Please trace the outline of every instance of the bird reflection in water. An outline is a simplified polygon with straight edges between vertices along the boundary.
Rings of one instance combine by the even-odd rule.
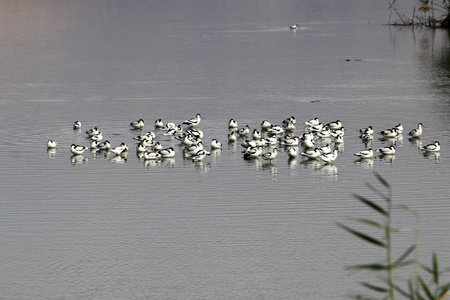
[[[324,174],[333,176],[337,178],[338,174],[338,170],[337,166],[331,163],[326,163],[328,164],[324,164],[321,168],[320,166],[320,171]]]
[[[266,162],[262,166],[262,170],[265,171],[270,171],[271,177],[272,175],[272,180],[277,180],[278,178],[278,169],[276,165],[275,164]]]
[[[423,152],[422,153],[423,157],[426,158],[431,159],[429,160],[434,160],[436,164],[437,163],[441,162],[440,161],[440,152],[433,152],[425,151]]]
[[[360,166],[364,168],[365,169],[371,170],[373,169],[373,165],[374,161],[372,158],[362,158],[354,161],[355,164]]]
[[[48,148],[47,151],[48,157],[49,159],[53,159],[55,157],[56,153],[56,148]]]
[[[88,158],[80,154],[74,154],[76,155],[72,155],[70,159],[71,159],[71,164],[73,165],[82,164],[86,164],[88,162]]]

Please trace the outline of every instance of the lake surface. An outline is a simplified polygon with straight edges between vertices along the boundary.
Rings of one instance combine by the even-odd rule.
[[[373,274],[345,270],[346,265],[377,261],[384,253],[357,240],[334,224],[338,221],[351,224],[345,217],[378,217],[351,196],[356,193],[380,201],[364,186],[365,181],[377,184],[372,172],[378,172],[393,185],[394,203],[407,205],[421,213],[421,253],[424,264],[430,262],[432,250],[437,252],[442,266],[450,266],[449,196],[450,134],[450,41],[448,32],[386,27],[389,16],[386,3],[362,1],[216,1],[0,1],[0,102],[1,162],[0,181],[0,299],[331,299],[347,299],[360,280],[371,281]],[[326,165],[320,161],[290,160],[282,147],[275,161],[243,160],[241,141],[227,144],[229,118],[255,129],[266,119],[277,125],[292,115],[297,119],[296,135],[304,133],[303,122],[317,116],[323,123],[341,120],[345,128],[345,141],[334,164]],[[206,148],[214,137],[225,145],[197,164],[184,157],[178,141],[152,126],[156,119],[179,124],[201,112],[203,118],[198,127],[203,131]],[[377,132],[402,123],[406,131],[394,141],[398,151],[394,158],[378,158],[360,163],[353,154],[367,147],[377,149],[391,144],[376,136],[367,146],[359,137],[358,129],[372,125]],[[89,146],[85,131],[96,126],[115,147],[124,141],[131,147],[126,160],[110,154],[85,152],[82,157],[72,157],[69,148],[72,143]],[[151,130],[165,147],[174,146],[176,157],[158,162],[145,162],[136,155],[134,137]],[[416,145],[439,141],[442,148],[438,155],[423,155]],[[401,234],[394,250],[400,255],[413,241],[412,234]],[[421,122],[426,126],[421,141],[409,141],[407,133]],[[395,223],[404,226],[414,224],[414,220],[401,211]],[[129,122],[142,118],[147,123],[142,131],[130,130]],[[46,151],[47,139],[58,141],[57,151]],[[72,130],[73,121],[82,121],[81,130]],[[295,32],[288,27],[297,22],[302,27]]]

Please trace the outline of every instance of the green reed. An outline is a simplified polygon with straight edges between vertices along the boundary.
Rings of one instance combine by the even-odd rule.
[[[445,271],[440,270],[437,255],[433,253],[430,267],[420,263],[419,256],[419,241],[420,217],[418,213],[405,205],[394,206],[392,199],[392,187],[382,176],[375,172],[374,175],[384,190],[382,190],[369,183],[365,183],[367,187],[382,200],[374,201],[363,196],[355,194],[353,196],[369,208],[377,213],[379,218],[375,220],[363,218],[349,218],[350,220],[372,228],[379,232],[379,237],[374,237],[362,231],[354,229],[338,222],[336,225],[362,240],[369,243],[374,246],[384,249],[384,258],[379,262],[364,264],[360,264],[348,267],[349,269],[360,270],[369,270],[377,273],[377,278],[380,283],[364,282],[359,283],[365,288],[373,293],[377,293],[380,297],[376,297],[369,294],[356,294],[351,296],[355,299],[363,299],[367,300],[378,299],[386,299],[395,300],[398,294],[410,300],[442,300],[450,295],[450,282],[443,284],[440,283],[440,277]],[[393,254],[393,236],[398,233],[405,232],[414,232],[414,239],[411,245],[399,256],[395,258]],[[403,227],[399,228],[392,225],[393,213],[396,209],[402,210],[411,214],[415,220],[415,225],[411,227]],[[396,269],[412,265],[414,267],[411,275],[406,280],[395,276]],[[430,279],[427,280],[422,277],[421,270],[425,271]]]

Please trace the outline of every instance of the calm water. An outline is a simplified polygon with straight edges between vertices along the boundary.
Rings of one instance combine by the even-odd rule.
[[[363,275],[369,281],[373,275],[346,271],[345,265],[378,260],[383,253],[356,240],[333,224],[350,216],[375,216],[350,196],[355,193],[373,197],[362,182],[374,182],[374,169],[393,184],[395,202],[405,204],[421,212],[421,250],[423,261],[428,263],[431,252],[436,250],[443,266],[450,266],[449,197],[450,127],[450,45],[448,32],[391,28],[383,25],[388,21],[387,5],[372,1],[253,1],[19,1],[0,0],[0,99],[1,165],[0,238],[0,299],[330,299],[346,299]],[[345,142],[334,165],[289,159],[283,150],[271,164],[261,160],[245,161],[240,143],[227,145],[227,123],[230,118],[256,129],[265,118],[276,125],[289,116],[297,117],[297,135],[304,133],[303,121],[316,117],[325,123],[340,119],[346,128]],[[198,164],[184,158],[177,141],[152,127],[157,118],[178,124],[198,113],[205,116],[198,128],[203,130],[205,145],[217,137],[225,146]],[[372,125],[377,132],[400,123],[404,124],[405,132],[396,142],[397,152],[394,160],[374,159],[372,163],[358,163],[353,153],[366,148],[356,130]],[[83,159],[73,159],[68,148],[73,143],[89,145],[84,131],[96,125],[114,146],[126,141],[131,147],[127,160],[117,160],[113,156],[86,152]],[[163,145],[176,147],[176,158],[158,163],[145,163],[135,155],[133,137],[151,129]],[[420,122],[426,126],[421,142],[427,144],[438,139],[443,147],[439,156],[424,156],[406,134]],[[401,253],[413,240],[408,234],[400,236],[395,251]],[[143,131],[130,131],[129,123],[142,117],[147,123]],[[53,139],[59,143],[55,154],[46,150],[46,140]],[[376,149],[389,144],[376,136],[370,146]],[[398,225],[411,225],[412,221],[399,212]],[[71,130],[75,119],[83,123],[81,131]],[[287,27],[298,22],[302,28],[294,33]]]

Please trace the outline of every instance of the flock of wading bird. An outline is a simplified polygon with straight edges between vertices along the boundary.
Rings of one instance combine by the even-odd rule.
[[[304,133],[300,136],[296,135],[296,118],[292,116],[284,120],[279,124],[273,124],[266,120],[262,121],[260,128],[251,129],[248,125],[239,128],[237,121],[230,119],[228,123],[229,132],[227,138],[229,144],[241,143],[243,158],[247,160],[263,159],[270,163],[278,157],[279,152],[285,152],[290,159],[295,159],[300,156],[308,160],[320,161],[326,164],[332,164],[338,157],[338,149],[344,142],[345,128],[340,120],[322,124],[317,117],[304,122]],[[204,137],[203,131],[197,128],[203,117],[197,113],[196,117],[186,120],[179,125],[169,122],[165,124],[159,119],[155,121],[154,128],[165,136],[171,136],[178,141],[184,158],[197,162],[203,161],[213,151],[219,151],[222,147],[222,143],[217,139],[212,139],[207,150],[203,141]],[[89,149],[94,153],[101,151],[113,154],[114,161],[126,161],[129,150],[128,146],[124,141],[114,148],[108,140],[103,141],[103,133],[96,127],[86,130],[86,137],[89,141],[89,146],[73,144],[69,147],[75,162],[86,159],[82,154]],[[145,161],[157,161],[174,158],[177,150],[172,146],[164,148],[161,141],[157,141],[157,136],[152,130],[132,138],[136,141],[136,152],[138,157]],[[361,160],[372,160],[378,151],[380,157],[394,156],[396,152],[395,141],[388,146],[377,149],[367,148],[353,154]],[[394,141],[403,134],[403,127],[401,123],[391,128],[383,130],[377,133],[383,140]],[[359,136],[367,146],[374,136],[374,130],[372,126],[359,129]],[[425,153],[440,153],[440,143],[436,141],[426,145],[418,144],[419,149]],[[412,129],[408,134],[410,138],[420,140],[423,132],[423,124],[419,123],[416,128]],[[131,131],[143,131],[145,124],[143,118],[130,123]],[[47,147],[49,151],[55,151],[58,143],[52,140],[47,140]],[[81,124],[79,120],[73,123],[73,130],[81,130]]]

